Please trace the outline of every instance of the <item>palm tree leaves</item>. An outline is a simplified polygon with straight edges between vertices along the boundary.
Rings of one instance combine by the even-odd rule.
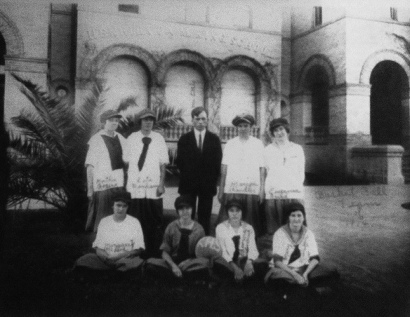
[[[139,107],[136,101],[136,97],[131,96],[122,100],[117,110],[119,112],[124,116],[120,121],[118,131],[126,138],[132,133],[140,130],[140,124],[139,113],[143,108]],[[176,109],[172,107],[168,106],[165,103],[161,102],[152,108],[153,111],[155,112],[156,118],[153,129],[158,131],[174,127],[176,124],[185,122],[182,118],[183,109]]]
[[[87,147],[87,142],[90,138],[93,127],[93,115],[98,103],[98,97],[101,91],[96,84],[90,90],[90,94],[82,105],[77,109],[73,106],[63,101],[51,98],[48,94],[42,91],[40,87],[30,81],[13,74],[14,78],[20,83],[20,90],[28,99],[35,109],[24,108],[19,115],[11,119],[12,127],[9,131],[8,159],[10,163],[9,203],[17,203],[29,198],[45,201],[61,209],[67,208],[70,199],[79,195],[84,195],[85,181],[84,164]]]
[[[23,85],[20,85],[20,90],[30,101],[37,111],[34,113],[27,111],[22,111],[19,118],[13,119],[13,124],[20,124],[24,134],[29,135],[37,142],[43,142],[56,159],[63,161],[63,156],[68,155],[65,153],[64,138],[59,127],[61,124],[61,117],[63,117],[60,111],[66,112],[63,114],[67,116],[67,112],[63,109],[59,109],[58,104],[55,100],[51,99],[45,92],[42,92],[38,86],[14,74],[12,74],[15,79]]]
[[[87,142],[96,131],[96,123],[95,110],[104,108],[104,100],[100,100],[106,91],[99,82],[94,82],[89,88],[88,95],[82,104],[77,107],[60,100],[52,98],[37,85],[12,73],[19,84],[20,89],[30,102],[33,108],[24,108],[19,115],[11,119],[12,127],[8,132],[9,136],[8,159],[10,163],[9,192],[9,203],[18,204],[29,198],[44,201],[74,216],[79,213],[85,214],[81,204],[87,201],[86,192],[86,178],[84,164],[88,147]],[[135,97],[128,97],[121,102],[118,110],[123,116],[118,130],[126,137],[132,133],[139,130],[139,111],[143,109],[137,105]],[[176,110],[161,103],[153,108],[157,118],[153,129],[160,130],[170,128],[179,123],[183,123],[182,110]]]

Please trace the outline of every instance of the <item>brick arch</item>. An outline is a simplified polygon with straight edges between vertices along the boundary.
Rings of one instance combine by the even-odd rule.
[[[328,57],[324,55],[320,54],[315,54],[310,57],[303,65],[300,72],[297,83],[297,91],[304,90],[307,80],[309,71],[314,67],[320,66],[325,72],[328,78],[329,82],[329,86],[334,86],[336,83],[336,73],[332,63]]]
[[[135,58],[142,62],[142,64],[146,67],[148,74],[150,86],[152,86],[154,80],[153,75],[155,74],[155,70],[157,66],[157,62],[153,56],[147,51],[142,48],[133,45],[125,44],[117,44],[108,47],[102,50],[94,59],[92,63],[91,70],[91,76],[94,78],[98,78],[104,70],[105,68],[114,58],[122,56],[126,56]]]
[[[24,56],[24,42],[19,30],[13,21],[9,18],[2,12],[0,10],[0,31],[6,43],[7,56]]]
[[[360,73],[360,83],[370,85],[370,80],[371,74],[375,66],[379,63],[385,61],[391,61],[395,62],[400,65],[405,72],[407,76],[407,80],[409,80],[409,87],[410,85],[410,61],[407,57],[400,53],[393,50],[384,50],[373,53],[369,56],[364,63]]]
[[[205,57],[199,53],[190,50],[183,49],[174,51],[167,55],[160,61],[156,74],[159,83],[162,84],[165,79],[166,74],[170,67],[176,64],[183,63],[191,63],[197,66],[200,70],[204,78],[206,84],[210,83],[214,73],[214,68],[210,60]]]
[[[263,82],[267,84],[269,88],[277,88],[277,83],[276,78],[269,75],[267,71],[260,63],[253,59],[247,56],[239,55],[235,55],[224,60],[220,62],[216,70],[215,81],[217,83],[220,85],[221,80],[223,76],[228,70],[233,69],[241,69],[247,72],[256,80],[257,87],[258,91],[263,84]],[[273,79],[275,87],[271,87],[271,79]]]

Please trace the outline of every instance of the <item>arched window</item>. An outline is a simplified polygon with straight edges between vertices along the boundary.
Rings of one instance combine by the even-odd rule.
[[[121,101],[130,97],[134,97],[139,108],[146,108],[149,104],[149,77],[144,64],[143,64],[136,59],[128,56],[120,56],[110,61],[103,73],[104,85],[108,90],[104,92],[103,101],[105,98],[105,107],[111,109],[117,109]]]
[[[256,117],[256,88],[254,80],[249,74],[241,70],[235,69],[230,70],[223,76],[221,84],[222,91],[221,92],[221,103],[220,118],[221,126],[232,126],[232,119],[237,115],[241,113],[249,113]]]
[[[191,110],[196,107],[204,107],[204,79],[200,72],[196,69],[195,65],[185,64],[175,64],[168,71],[165,78],[165,101],[167,105],[172,107],[175,109],[183,109],[183,119],[186,124],[191,124]]]

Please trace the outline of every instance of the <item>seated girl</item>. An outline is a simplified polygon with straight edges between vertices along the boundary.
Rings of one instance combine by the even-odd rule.
[[[195,248],[197,243],[205,234],[203,227],[197,222],[192,219],[192,202],[190,198],[186,196],[180,196],[175,201],[175,208],[179,217],[168,225],[165,231],[162,244],[159,249],[162,251],[162,259],[151,258],[146,261],[146,272],[151,275],[160,276],[171,281],[174,277],[180,278],[185,277],[193,279],[206,279],[209,275],[209,260],[205,258],[195,258]]]
[[[273,240],[272,254],[274,267],[272,267],[265,277],[265,282],[276,282],[277,285],[279,281],[306,286],[310,284],[315,286],[322,282],[330,281],[333,278],[339,277],[336,269],[330,269],[319,263],[320,260],[316,241],[313,232],[306,227],[306,218],[304,206],[298,202],[294,202],[285,207],[287,223],[281,227],[274,233]]]
[[[258,259],[259,253],[257,249],[254,230],[252,226],[242,220],[243,216],[243,209],[242,205],[239,201],[232,199],[227,202],[225,206],[225,211],[228,215],[228,219],[219,224],[216,228],[216,237],[222,249],[222,258],[215,260],[214,269],[218,275],[227,273],[231,276],[238,282],[242,281],[244,278],[253,276],[255,273],[260,273],[267,265],[266,260]]]
[[[77,260],[74,268],[90,269],[95,270],[116,270],[120,271],[139,270],[144,262],[140,257],[145,248],[143,232],[139,220],[127,214],[128,207],[131,201],[131,197],[128,192],[122,191],[113,196],[113,214],[102,219],[99,223],[95,241],[92,246],[95,248],[95,253],[86,254]]]

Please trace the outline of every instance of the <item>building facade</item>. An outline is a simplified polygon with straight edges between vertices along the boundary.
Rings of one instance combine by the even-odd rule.
[[[233,136],[232,118],[238,113],[249,112],[255,116],[257,122],[254,134],[265,140],[269,121],[273,118],[283,116],[291,122],[291,139],[304,147],[307,159],[306,171],[312,175],[340,178],[354,177],[376,182],[402,181],[407,172],[406,165],[400,166],[404,148],[404,163],[410,148],[409,89],[410,71],[410,8],[385,5],[361,6],[292,5],[287,1],[190,1],[142,0],[131,3],[122,1],[65,3],[29,2],[16,3],[6,0],[0,0],[0,94],[6,125],[27,103],[11,76],[12,72],[50,89],[51,94],[75,104],[81,103],[91,83],[98,79],[107,87],[100,110],[118,107],[121,100],[131,97],[135,99],[137,109],[165,104],[182,110],[186,125],[166,132],[168,144],[173,147],[180,134],[189,129],[191,108],[202,105],[209,110],[209,128],[220,135],[223,142]]]

